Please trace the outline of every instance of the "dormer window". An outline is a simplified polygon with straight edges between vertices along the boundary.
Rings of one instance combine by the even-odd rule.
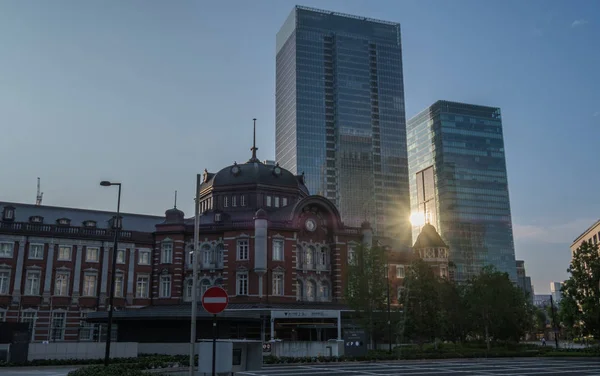
[[[114,229],[115,228],[122,228],[122,218],[123,217],[119,216],[119,220],[115,219],[118,217],[114,216],[109,220],[109,222],[110,228]]]
[[[229,197],[227,196],[223,196],[223,207],[228,207],[229,205],[229,199],[228,201]]]
[[[266,205],[267,207],[271,207],[272,205],[272,197],[270,196],[266,196]]]
[[[221,220],[221,213],[215,213],[214,216],[214,222],[220,222]]]
[[[87,220],[83,222],[84,227],[95,228],[97,225],[96,221],[91,220]]]
[[[236,207],[237,205],[237,196],[233,195],[235,196],[232,196],[232,207]]]
[[[5,206],[3,211],[3,215],[2,219],[6,221],[10,221],[14,220],[15,212],[15,208],[11,206]]]
[[[242,207],[246,206],[246,197],[245,195],[241,195],[240,198],[240,203]]]
[[[32,223],[43,223],[43,217],[39,216],[32,216],[29,218],[29,222]]]
[[[60,225],[70,225],[70,219],[66,218],[61,218],[57,220],[57,224]]]
[[[285,197],[282,198],[282,202],[281,206],[283,207],[287,206],[288,202],[288,199]]]

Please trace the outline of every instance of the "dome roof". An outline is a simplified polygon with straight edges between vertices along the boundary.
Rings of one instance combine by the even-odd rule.
[[[279,165],[267,165],[252,157],[248,162],[241,164],[234,163],[234,164],[224,168],[215,174],[205,171],[201,189],[205,189],[209,187],[223,187],[235,185],[252,185],[256,184],[299,189],[308,195],[308,190],[304,183],[304,175],[294,175],[289,171],[280,167]]]
[[[414,244],[413,249],[434,248],[439,248],[441,247],[448,248],[447,244],[443,240],[436,230],[434,226],[428,223],[426,223],[423,227]]]
[[[172,224],[183,223],[184,221],[184,212],[175,207],[171,209],[170,209],[165,212],[165,219],[164,224]]]

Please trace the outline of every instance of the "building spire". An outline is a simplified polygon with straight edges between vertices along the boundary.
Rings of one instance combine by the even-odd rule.
[[[174,207],[176,210],[177,206],[176,206],[177,204],[177,190],[175,190],[174,201]]]
[[[256,118],[253,118],[253,124],[254,122],[253,129],[253,145],[251,149],[252,153],[252,157],[250,161],[255,162],[259,161],[258,160],[257,157],[256,152],[258,149],[256,146]]]

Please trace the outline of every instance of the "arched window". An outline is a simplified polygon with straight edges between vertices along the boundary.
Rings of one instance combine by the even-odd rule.
[[[216,263],[223,264],[224,262],[224,245],[221,243],[220,243],[216,245],[215,249]]]
[[[330,296],[330,286],[328,282],[326,281],[322,281],[320,285],[320,296],[321,300],[329,300]]]
[[[307,281],[306,286],[306,297],[308,301],[315,301],[316,295],[316,285],[315,281]]]
[[[314,265],[315,252],[315,248],[313,246],[309,246],[306,248],[305,259],[305,264],[308,265]]]
[[[303,246],[297,245],[296,248],[297,265],[299,265],[300,266],[304,264],[304,251],[302,247]]]
[[[205,293],[207,289],[211,287],[211,283],[210,280],[206,279],[204,279],[201,281],[200,288],[200,298]]]
[[[185,296],[186,300],[190,300],[192,299],[193,285],[193,280],[191,279],[187,279],[185,285]]]
[[[187,250],[186,258],[188,266],[189,265],[193,265],[194,253],[194,247],[193,245],[190,245],[186,248]]]
[[[325,266],[327,265],[327,257],[328,251],[327,247],[321,247],[319,251],[318,262],[320,265]]]
[[[209,244],[204,244],[201,249],[202,253],[203,261],[203,263],[205,266],[213,263],[213,256],[211,248]]]
[[[296,290],[297,294],[297,300],[301,301],[304,300],[304,286],[302,282],[303,281],[298,280],[297,282],[297,286]]]

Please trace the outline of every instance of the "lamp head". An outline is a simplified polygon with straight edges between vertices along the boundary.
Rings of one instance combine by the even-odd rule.
[[[101,181],[100,184],[101,186],[105,186],[105,187],[113,185],[112,184],[112,183],[108,181]]]

